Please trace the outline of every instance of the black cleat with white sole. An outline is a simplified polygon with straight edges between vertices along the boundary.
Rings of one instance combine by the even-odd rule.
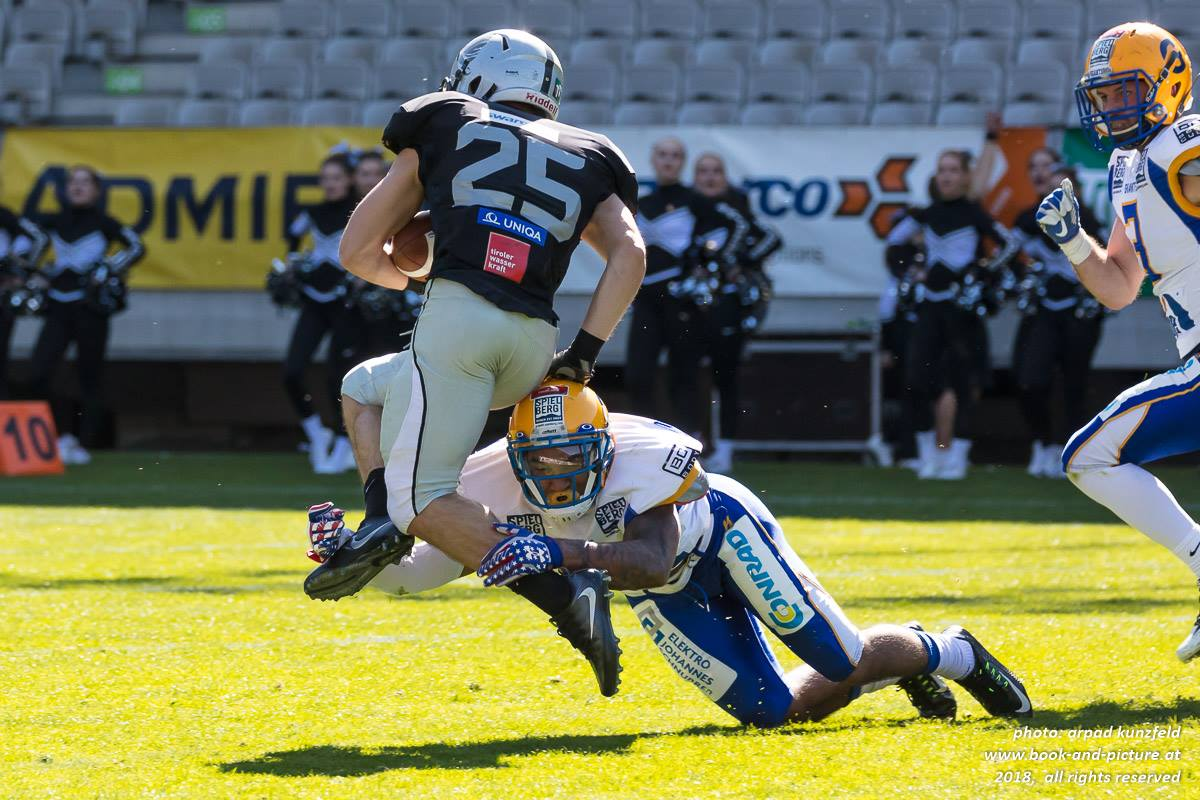
[[[549,618],[556,626],[558,634],[566,639],[583,654],[593,668],[602,696],[610,697],[618,693],[621,670],[619,640],[613,630],[609,602],[613,594],[609,589],[610,578],[607,572],[595,568],[568,573],[567,578],[573,589],[572,601],[567,609]]]
[[[972,635],[960,626],[952,626],[943,631],[943,635],[964,640],[970,645],[975,657],[975,666],[968,675],[955,681],[965,688],[992,716],[1026,718],[1033,716],[1030,699],[1022,683]]]
[[[304,591],[310,598],[320,600],[335,600],[356,594],[387,566],[400,560],[411,552],[414,542],[413,536],[401,533],[387,516],[365,519],[353,535],[345,539],[333,555],[309,574],[304,581]]]
[[[924,673],[899,680],[898,685],[906,694],[914,707],[922,718],[954,720],[957,712],[957,703],[952,691],[942,678],[931,673]],[[923,627],[914,621],[903,626],[918,631],[924,631]]]

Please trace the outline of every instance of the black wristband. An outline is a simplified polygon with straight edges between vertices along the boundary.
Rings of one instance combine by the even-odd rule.
[[[985,134],[985,140],[988,141],[993,141],[993,142],[998,140],[998,133],[994,131],[987,131]]]
[[[388,515],[387,502],[387,492],[385,480],[385,467],[372,470],[369,474],[364,484],[364,496],[365,514],[368,518]]]
[[[568,350],[581,360],[590,364],[594,364],[605,341],[591,334],[581,328]]]

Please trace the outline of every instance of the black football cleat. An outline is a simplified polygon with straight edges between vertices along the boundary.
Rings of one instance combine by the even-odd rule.
[[[942,678],[931,673],[924,673],[905,678],[898,682],[898,686],[905,692],[914,707],[922,718],[952,720],[956,717],[957,703],[952,691]],[[918,631],[924,630],[917,622],[911,622],[903,626]]]
[[[992,716],[1022,718],[1030,718],[1033,713],[1030,699],[1022,683],[972,635],[960,626],[952,626],[943,631],[943,635],[962,639],[970,645],[975,657],[975,666],[968,675],[955,681],[965,688]]]
[[[333,555],[309,574],[304,581],[304,591],[310,598],[320,600],[335,600],[356,594],[389,564],[395,563],[409,554],[414,544],[414,537],[401,533],[388,517],[375,517],[364,521],[353,535],[345,539]]]
[[[621,673],[619,640],[613,631],[609,603],[613,593],[609,590],[610,578],[606,572],[594,568],[568,573],[567,578],[572,585],[573,593],[571,604],[562,612],[549,618],[556,626],[558,634],[566,639],[585,656],[593,669],[602,695],[608,698],[618,693]]]

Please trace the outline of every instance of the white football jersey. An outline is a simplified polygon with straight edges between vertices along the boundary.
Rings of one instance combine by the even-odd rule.
[[[615,454],[608,478],[587,514],[569,521],[555,519],[527,501],[510,465],[504,438],[470,455],[460,477],[459,492],[466,497],[484,505],[499,521],[519,525],[532,531],[557,538],[611,542],[623,540],[626,524],[639,514],[667,503],[677,503],[681,532],[675,568],[666,587],[682,587],[690,576],[690,555],[708,544],[713,519],[707,503],[690,502],[703,496],[707,484],[698,460],[702,445],[692,437],[667,424],[639,416],[611,413],[609,430],[615,445]]]
[[[1116,218],[1121,221],[1143,267],[1151,278],[1153,289],[1174,329],[1179,356],[1185,356],[1200,343],[1200,207],[1188,201],[1180,188],[1180,168],[1200,157],[1200,116],[1190,115],[1161,130],[1143,150],[1114,149],[1109,164],[1109,187]]]

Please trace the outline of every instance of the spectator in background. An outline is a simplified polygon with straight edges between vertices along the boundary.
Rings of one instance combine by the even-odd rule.
[[[693,169],[693,186],[701,194],[713,201],[719,208],[722,204],[734,209],[749,226],[744,233],[731,222],[721,228],[727,238],[740,237],[742,243],[732,255],[733,260],[723,266],[712,306],[707,309],[707,342],[714,384],[719,394],[718,430],[714,432],[714,442],[705,459],[705,467],[714,472],[725,473],[732,468],[733,440],[737,435],[740,414],[739,369],[747,340],[761,321],[754,316],[759,311],[751,301],[752,289],[769,296],[769,282],[764,271],[765,260],[783,245],[777,234],[754,218],[746,194],[730,186],[724,161],[717,154],[705,153],[696,159]]]
[[[1001,247],[1001,261],[1013,246],[1007,231],[967,196],[971,181],[971,156],[964,151],[949,150],[940,154],[931,188],[932,202],[927,208],[915,209],[895,226],[887,237],[888,247],[905,247],[919,241],[925,252],[916,295],[916,315],[908,350],[908,386],[919,461],[918,475],[923,478],[961,479],[966,476],[971,440],[971,414],[986,372],[986,333],[981,317],[964,302],[964,287],[975,278],[985,240],[992,239]],[[956,407],[952,441],[938,440],[934,427],[934,405],[943,401],[946,388],[953,390]]]
[[[653,144],[651,160],[657,187],[639,200],[637,222],[646,246],[646,277],[632,305],[633,310],[628,339],[625,374],[632,412],[652,418],[663,418],[687,432],[699,436],[703,426],[698,390],[698,375],[705,348],[706,321],[691,290],[695,285],[682,279],[692,270],[698,246],[709,232],[725,229],[748,230],[747,222],[725,203],[718,204],[679,182],[687,157],[682,141],[669,136]],[[668,384],[672,410],[666,418],[656,413],[654,392],[659,358],[665,347],[668,357]],[[740,236],[726,237],[718,256],[729,263],[740,244]]]
[[[355,157],[354,170],[354,179],[355,189],[358,199],[365,197],[383,178],[387,171],[389,166],[381,151],[374,149],[358,152]]]
[[[311,238],[311,247],[304,259],[295,260],[302,292],[300,313],[293,329],[284,362],[284,385],[310,444],[310,457],[315,473],[330,474],[354,468],[353,454],[339,414],[340,386],[343,376],[354,363],[362,343],[363,327],[358,312],[347,305],[348,276],[338,258],[338,250],[344,228],[357,202],[354,190],[353,171],[347,154],[335,154],[326,158],[320,167],[319,184],[324,196],[322,202],[304,208],[290,223],[287,231],[289,251],[296,252],[306,237]],[[325,426],[315,409],[305,383],[305,372],[321,343],[328,335],[329,342],[325,388],[334,414],[337,434]]]
[[[17,310],[12,302],[14,293],[23,288],[31,270],[35,268],[45,249],[48,239],[45,233],[33,222],[23,217],[19,217],[7,208],[0,206],[0,401],[9,399],[7,372],[10,340]]]
[[[1089,418],[1084,405],[1092,358],[1101,334],[1104,312],[1079,281],[1074,268],[1055,242],[1046,235],[1036,221],[1037,201],[1017,217],[1014,234],[1026,258],[1021,305],[1025,314],[1019,327],[1014,348],[1013,369],[1019,389],[1021,410],[1032,437],[1028,474],[1038,477],[1065,478],[1060,462],[1063,439],[1057,433],[1079,430]],[[1075,172],[1062,164],[1060,154],[1046,146],[1035,151],[1028,161],[1028,176],[1039,198],[1051,193],[1066,177],[1079,186]],[[1051,406],[1051,392],[1056,369],[1062,373],[1064,405],[1063,426],[1056,431]],[[1078,200],[1081,229],[1100,242],[1106,241],[1096,217]]]
[[[125,278],[130,267],[145,254],[142,243],[135,231],[102,212],[100,205],[104,182],[94,168],[80,165],[68,170],[64,202],[59,213],[36,216],[34,221],[48,234],[55,256],[36,277],[48,287],[45,320],[33,350],[30,383],[33,396],[51,401],[60,434],[59,450],[65,464],[87,464],[91,458],[84,446],[96,445],[106,420],[102,380],[111,316],[125,307]],[[82,408],[78,439],[75,434],[74,416],[65,410],[63,398],[54,397],[53,380],[58,366],[72,341],[76,344],[76,360]]]

